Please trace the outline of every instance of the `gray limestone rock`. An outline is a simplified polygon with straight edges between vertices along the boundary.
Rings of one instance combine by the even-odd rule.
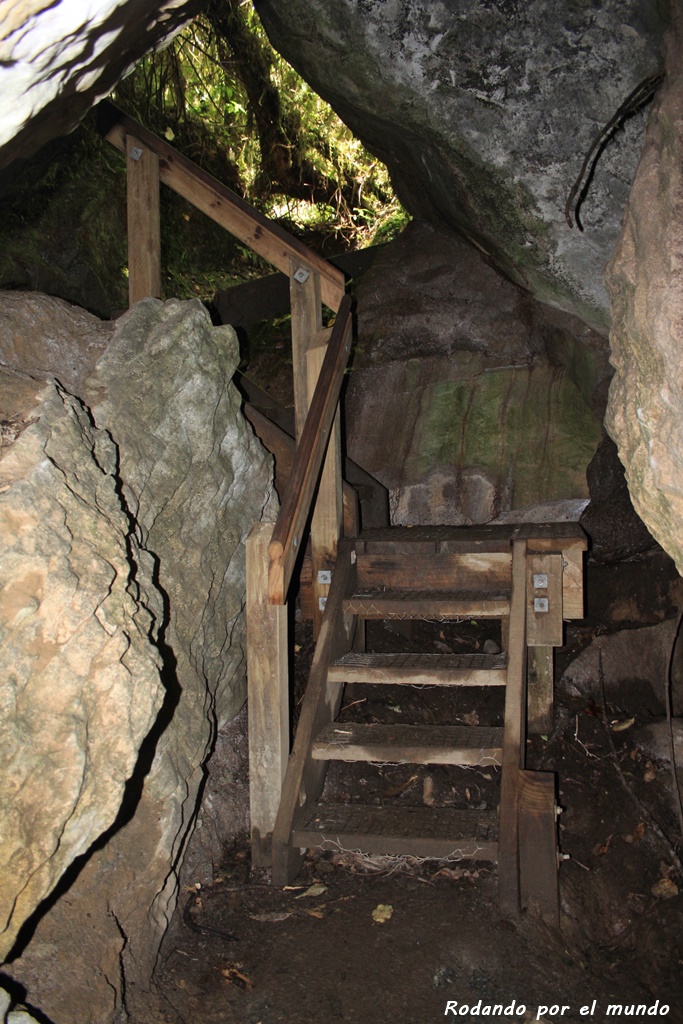
[[[113,823],[121,805],[127,780],[133,775],[141,745],[156,718],[163,701],[161,664],[154,633],[162,602],[153,582],[153,565],[132,534],[116,488],[116,447],[107,433],[95,427],[81,402],[53,384],[42,390],[31,422],[4,451],[0,467],[0,664],[2,710],[0,714],[0,785],[3,795],[0,865],[1,954],[7,954],[23,922],[52,890],[67,868]]]
[[[576,319],[541,304],[503,277],[453,234],[413,221],[402,235],[383,249],[357,286],[359,339],[345,400],[348,454],[389,489],[392,521],[400,524],[481,523],[541,501],[587,498],[586,469],[601,437],[601,395],[609,372],[605,340]]]
[[[668,17],[668,6],[627,0],[567,4],[564,0],[492,0],[438,0],[257,0],[256,7],[274,44],[376,154],[387,163],[399,195],[410,212],[433,223],[447,223],[485,253],[509,276],[542,300],[571,312],[603,332],[608,326],[608,307],[601,274],[619,233],[622,214],[641,147],[646,113],[633,117],[604,150],[583,208],[584,234],[567,226],[564,214],[565,200],[592,142],[632,90],[661,66],[660,42]]]
[[[31,1001],[51,1017],[109,1024],[126,1012],[148,1020],[151,978],[159,946],[177,902],[183,857],[198,814],[203,781],[219,728],[239,710],[245,699],[245,537],[253,523],[272,514],[272,462],[240,412],[240,397],[230,381],[238,359],[236,338],[231,328],[214,328],[200,302],[144,300],[119,320],[95,369],[84,355],[77,374],[79,398],[51,383],[47,392],[52,404],[67,409],[66,428],[47,420],[33,380],[24,372],[26,413],[13,406],[10,443],[0,469],[11,466],[16,453],[33,443],[33,464],[43,486],[24,500],[45,531],[54,518],[53,563],[72,536],[85,548],[73,580],[44,589],[31,574],[40,532],[14,515],[9,524],[24,559],[8,566],[9,577],[20,580],[11,612],[25,631],[49,606],[58,623],[48,631],[34,627],[36,653],[25,655],[27,686],[50,708],[46,716],[8,715],[2,753],[16,757],[23,773],[21,730],[37,733],[29,748],[39,764],[71,758],[86,782],[79,788],[76,770],[49,775],[48,802],[23,806],[30,790],[17,791],[12,808],[24,852],[14,856],[10,871],[35,857],[48,877],[39,893],[44,896],[69,864],[68,854],[85,854],[65,893],[38,922],[32,939],[7,970],[30,992]],[[116,669],[100,657],[94,640],[69,648],[67,661],[61,658],[60,614],[69,623],[69,604],[86,639],[101,634],[116,654],[122,616],[142,631],[142,654],[131,644],[121,655],[130,692],[118,695]],[[53,689],[42,695],[42,659],[48,659],[59,680],[68,675],[56,698]],[[86,441],[69,461],[61,452],[76,423]],[[74,315],[75,344],[87,344],[94,325]],[[120,541],[119,562],[98,550],[111,534]],[[64,522],[60,486],[82,517]],[[45,839],[35,852],[31,813],[45,830]],[[14,309],[19,325],[32,314],[0,299],[0,312]],[[68,346],[49,363],[71,365]],[[67,841],[50,850],[50,836],[61,830]],[[17,924],[34,908],[28,904],[16,906]],[[137,668],[136,658],[149,661],[153,679]],[[33,440],[41,429],[46,436],[44,450]],[[6,655],[24,669],[13,646]],[[64,313],[64,303],[55,303],[55,320]]]
[[[680,338],[683,327],[683,224],[680,214],[683,202],[683,31],[680,26],[669,38],[666,80],[651,116],[643,152],[626,213],[623,234],[605,275],[611,301],[613,326],[610,337],[615,375],[611,385],[606,425],[619,450],[634,507],[652,535],[675,560],[679,572],[683,572],[683,370]]]

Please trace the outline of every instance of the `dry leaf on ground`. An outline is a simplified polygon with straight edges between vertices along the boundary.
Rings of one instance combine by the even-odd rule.
[[[304,892],[295,897],[295,899],[299,899],[309,897],[317,897],[327,891],[327,886],[321,883],[314,883]]]
[[[393,914],[393,906],[386,904],[379,904],[372,912],[372,919],[377,923],[383,923],[389,920]]]

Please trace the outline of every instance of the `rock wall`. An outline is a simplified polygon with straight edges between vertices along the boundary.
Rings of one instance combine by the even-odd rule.
[[[622,237],[605,274],[612,308],[611,359],[616,371],[610,390],[606,427],[618,445],[634,506],[652,534],[675,560],[679,571],[683,572],[683,373],[681,350],[683,331],[683,36],[679,9],[676,30],[668,40],[666,81],[652,110],[643,152],[626,212]]]
[[[20,157],[30,156],[44,143],[71,130],[92,105],[109,94],[120,78],[147,52],[168,38],[200,10],[201,0],[161,0],[151,5],[145,0],[99,0],[91,5],[75,0],[0,0],[0,93],[3,97],[3,116],[0,125],[0,168]]]
[[[575,314],[603,332],[608,328],[608,305],[601,272],[619,235],[621,218],[642,143],[645,113],[632,118],[604,150],[583,209],[584,234],[567,226],[564,215],[565,199],[595,138],[633,89],[661,66],[660,43],[668,18],[668,5],[629,0],[568,4],[561,0],[479,0],[440,0],[256,0],[256,7],[275,46],[332,105],[360,138],[387,163],[402,201],[413,214],[435,224],[447,224],[486,253],[513,280],[529,289],[537,298]]]
[[[357,286],[359,339],[345,400],[348,454],[389,488],[392,522],[404,524],[482,523],[519,508],[551,499],[587,498],[586,469],[600,440],[605,391],[609,373],[605,340],[576,319],[542,306],[491,268],[481,257],[452,235],[413,221],[400,238],[384,248]]]
[[[207,762],[221,727],[244,702],[244,539],[253,522],[270,513],[272,463],[240,414],[240,399],[230,380],[238,359],[236,339],[230,328],[213,328],[201,303],[145,300],[120,319],[114,331],[87,315],[75,310],[73,334],[38,371],[14,373],[6,403],[7,443],[0,466],[0,498],[7,549],[1,564],[3,652],[14,687],[2,689],[8,704],[2,746],[2,789],[14,795],[2,846],[5,956],[25,923],[4,970],[28,990],[30,1002],[54,1019],[103,1024],[126,1017],[149,1021],[153,1012],[152,974],[159,945],[176,903],[182,857],[199,808]],[[14,295],[0,301],[1,359],[36,319],[36,305],[56,324],[69,318],[67,304],[41,297],[22,302]],[[70,385],[33,379],[77,362]],[[90,338],[89,355],[75,361]]]

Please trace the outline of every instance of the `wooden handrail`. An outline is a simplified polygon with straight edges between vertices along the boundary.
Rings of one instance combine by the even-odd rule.
[[[338,310],[345,288],[344,274],[250,205],[230,189],[160,138],[108,101],[102,101],[97,108],[100,129],[108,141],[125,154],[127,136],[132,136],[159,157],[159,179],[283,272],[290,275],[290,259],[295,259],[320,275],[322,301],[334,311]]]
[[[294,565],[301,548],[303,534],[310,512],[338,403],[341,386],[352,342],[351,297],[346,294],[341,301],[338,313],[298,447],[289,483],[273,533],[269,549],[270,560],[269,579],[269,599],[271,603],[285,604]]]

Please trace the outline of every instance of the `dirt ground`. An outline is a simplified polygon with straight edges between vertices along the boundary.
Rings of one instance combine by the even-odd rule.
[[[160,1018],[175,1024],[277,1024],[426,1024],[450,1018],[478,1023],[481,1019],[602,1022],[613,1018],[609,1005],[622,1007],[621,1016],[663,1017],[673,1024],[683,1023],[683,903],[678,893],[680,840],[669,764],[651,759],[633,740],[638,725],[663,717],[664,707],[652,706],[652,690],[622,689],[618,700],[557,697],[554,732],[528,743],[528,767],[557,772],[562,810],[558,834],[564,859],[560,871],[562,935],[528,918],[512,923],[498,916],[496,865],[363,857],[349,852],[310,855],[294,888],[271,888],[267,872],[250,871],[247,835],[238,835],[211,883],[186,892],[165,943],[156,981]],[[497,806],[499,783],[497,769],[336,763],[329,770],[325,798],[333,800],[482,808]],[[501,724],[503,693],[460,689],[347,686],[342,717],[365,721]],[[456,624],[414,623],[409,636],[375,623],[369,633],[369,649],[467,653],[501,641],[495,626],[472,622]],[[593,571],[588,619],[567,631],[567,646],[558,653],[558,674],[598,634],[615,629],[614,599],[635,573],[628,565],[622,573]],[[660,579],[652,572],[649,603],[643,596],[635,626],[675,614]],[[298,623],[294,704],[301,699],[313,648],[309,626]]]

